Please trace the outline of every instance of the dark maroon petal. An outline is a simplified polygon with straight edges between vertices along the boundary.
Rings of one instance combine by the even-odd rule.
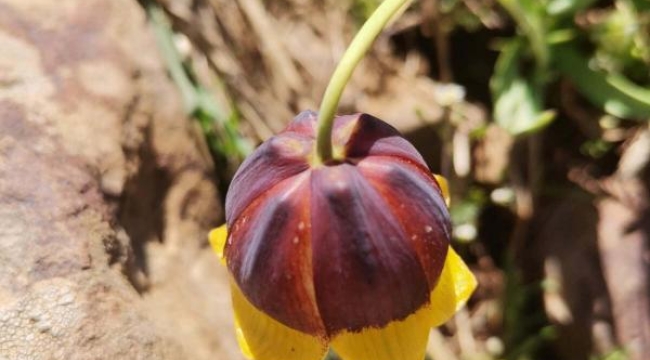
[[[229,225],[239,217],[242,211],[258,197],[281,181],[296,175],[309,169],[308,159],[312,150],[313,141],[296,133],[283,133],[266,141],[247,158],[238,170],[232,182],[226,197],[226,220]]]
[[[295,132],[312,138],[312,140],[315,136],[317,124],[318,113],[308,110],[306,110],[297,115],[287,126],[283,133],[288,132]]]
[[[447,209],[437,184],[431,173],[425,172],[418,167],[407,161],[403,161],[390,157],[373,157],[366,158],[358,163],[358,168],[364,176],[382,196],[405,232],[410,246],[414,249],[427,276],[431,291],[436,285],[444,264],[451,234],[451,226]]]
[[[346,144],[346,156],[349,158],[362,158],[368,156],[392,156],[407,159],[426,168],[426,163],[414,147],[392,126],[368,114],[356,114],[358,119],[355,128]]]
[[[331,336],[343,330],[357,331],[370,326],[382,326],[392,321],[405,318],[428,301],[429,289],[427,280],[416,254],[407,242],[406,235],[380,196],[363,178],[356,168],[348,163],[315,169],[312,173],[312,201],[311,205],[314,282],[318,307],[327,332]]]
[[[241,290],[254,305],[264,312],[287,326],[312,335],[325,336],[315,300],[312,279],[310,209],[310,183],[307,173],[282,183],[271,192],[264,195],[264,199],[247,208],[232,227],[231,234],[232,243],[227,246],[226,253],[229,268]],[[255,224],[250,227],[245,224]]]
[[[265,142],[242,165],[235,176],[227,197],[226,214],[230,234],[225,250],[228,266],[239,287],[253,305],[287,326],[316,336],[331,337],[344,330],[359,331],[365,328],[383,326],[392,321],[404,319],[428,302],[430,290],[436,285],[444,263],[450,232],[449,217],[437,184],[417,151],[391,126],[369,115],[359,114],[336,117],[332,137],[334,154],[346,156],[323,166],[312,167],[317,113],[303,112],[281,133]]]

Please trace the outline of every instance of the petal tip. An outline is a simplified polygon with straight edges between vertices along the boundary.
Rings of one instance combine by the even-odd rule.
[[[449,208],[450,204],[450,200],[449,187],[448,182],[445,177],[442,176],[437,174],[433,174],[435,179],[439,186],[444,200],[448,208]]]
[[[450,248],[449,254],[446,260],[451,262],[454,270],[454,284],[456,299],[456,311],[462,308],[467,302],[477,287],[478,283],[475,277],[467,265],[462,259],[454,250]]]
[[[211,230],[208,235],[208,239],[211,246],[213,250],[217,255],[223,263],[225,263],[224,250],[228,235],[226,226],[225,224]]]
[[[449,320],[455,313],[465,305],[477,286],[476,278],[462,259],[450,245],[447,255],[442,273],[435,288],[431,293],[430,302],[430,308],[432,319],[431,326],[438,326]]]
[[[327,349],[327,345],[324,339],[292,329],[274,319],[251,304],[233,280],[231,284],[231,292],[237,336],[241,352],[250,359],[261,360],[319,360],[323,358]]]

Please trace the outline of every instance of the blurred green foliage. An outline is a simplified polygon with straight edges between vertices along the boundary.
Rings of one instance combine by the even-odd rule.
[[[650,15],[648,1],[616,0],[607,5],[593,0],[497,0],[515,24],[514,35],[502,40],[490,85],[493,99],[493,120],[516,138],[539,132],[555,118],[561,109],[554,109],[549,97],[549,88],[560,79],[569,79],[579,95],[589,102],[593,108],[614,119],[650,121]],[[553,327],[548,325],[540,306],[536,311],[529,306],[542,296],[541,286],[527,284],[519,278],[519,271],[514,263],[513,254],[509,254],[510,259],[505,266],[506,286],[504,297],[504,339],[507,351],[505,358],[514,360],[539,358],[540,348],[556,336]],[[580,149],[582,153],[592,158],[600,158],[612,148],[612,143],[602,138],[593,138],[583,143]],[[621,351],[615,351],[599,359],[627,359],[627,355]]]
[[[364,21],[370,17],[374,10],[378,7],[382,0],[353,0],[352,3],[352,8],[351,10],[354,17],[357,21],[360,26]]]
[[[252,143],[238,133],[238,125],[239,115],[236,109],[226,113],[217,102],[212,94],[199,83],[194,75],[191,62],[183,60],[174,42],[174,33],[163,10],[153,3],[147,2],[146,7],[154,29],[157,43],[170,75],[180,90],[185,110],[188,115],[196,119],[204,134],[213,157],[217,164],[217,170],[221,172],[220,177],[223,181],[221,190],[225,194],[227,181],[233,174],[239,164],[253,150]]]
[[[557,92],[559,81],[572,84],[571,91],[576,93],[582,106],[598,116],[586,119],[590,121],[600,121],[593,126],[605,130],[624,126],[632,121],[645,122],[650,121],[650,0],[497,0],[496,12],[510,21],[499,27],[500,37],[496,44],[498,56],[491,74],[492,120],[513,136],[519,143],[544,129],[554,121],[568,121],[565,110]],[[541,300],[544,290],[540,284],[523,280],[511,249],[507,244],[503,249],[506,260],[501,269],[505,277],[505,291],[502,296],[503,325],[501,337],[505,344],[504,359],[516,360],[545,358],[544,352],[558,335],[556,330],[548,321]],[[473,7],[470,12],[469,0],[437,0],[437,6],[443,16],[434,20],[444,22],[448,32],[460,27],[470,32],[484,31],[494,8],[484,2],[471,2]],[[451,213],[457,240],[458,230],[469,225],[478,227],[480,214],[491,201],[476,187],[471,185],[452,204]],[[588,158],[599,159],[616,148],[612,139],[595,134],[579,145],[579,151]],[[608,354],[591,357],[595,359],[621,360],[629,358],[624,350],[615,350]]]
[[[504,41],[492,78],[492,91],[494,102],[494,118],[497,123],[514,135],[520,135],[540,130],[553,119],[552,111],[542,110],[547,102],[544,98],[549,84],[559,76],[563,76],[571,80],[582,95],[596,107],[609,114],[620,118],[645,121],[650,120],[650,52],[649,33],[650,16],[647,12],[647,2],[627,0],[616,0],[612,7],[595,9],[589,8],[596,2],[592,0],[498,0],[516,24],[516,35]],[[584,13],[592,22],[582,26],[575,19]]]
[[[494,98],[494,120],[502,127],[514,135],[520,135],[536,131],[543,128],[553,120],[555,115],[553,111],[549,110],[544,111],[542,94],[543,81],[536,79],[532,79],[524,73],[521,67],[521,60],[524,49],[524,42],[517,38],[507,42],[503,47],[501,54],[497,61],[491,83],[491,88]]]
[[[589,359],[591,360],[628,360],[629,358],[628,354],[622,349],[616,349],[611,352],[602,356],[593,356]]]

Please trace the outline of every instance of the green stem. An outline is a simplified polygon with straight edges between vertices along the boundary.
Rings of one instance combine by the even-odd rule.
[[[364,24],[347,49],[334,72],[327,87],[319,110],[316,149],[316,163],[321,164],[333,159],[331,137],[333,122],[338,104],[344,89],[351,76],[353,71],[385,26],[409,0],[384,0]]]

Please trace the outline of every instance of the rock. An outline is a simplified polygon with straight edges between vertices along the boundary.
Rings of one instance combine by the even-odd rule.
[[[194,126],[183,114],[179,95],[167,76],[142,9],[134,0],[47,1],[1,0],[0,5],[0,119],[0,359],[189,359],[238,358],[228,303],[227,277],[207,246],[206,233],[222,216],[209,158],[203,154]]]

